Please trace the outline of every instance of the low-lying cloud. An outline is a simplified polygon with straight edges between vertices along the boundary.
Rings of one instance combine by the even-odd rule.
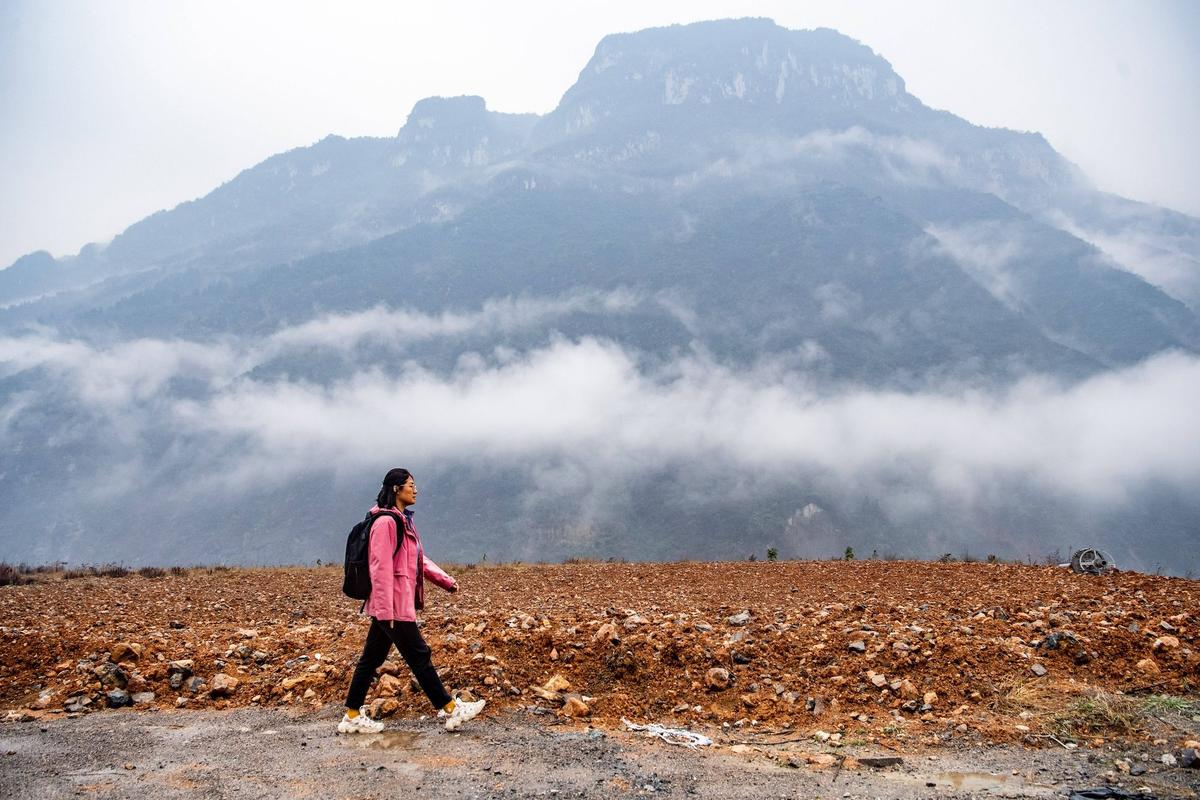
[[[1200,241],[1187,230],[1181,230],[1173,235],[1154,225],[1151,221],[1132,219],[1118,229],[1105,230],[1094,226],[1087,226],[1063,212],[1051,214],[1051,222],[1072,235],[1096,247],[1120,267],[1137,275],[1195,309],[1200,309]]]
[[[588,476],[649,474],[663,468],[702,461],[735,471],[779,478],[804,471],[850,491],[878,490],[899,477],[968,504],[1015,480],[1088,503],[1119,504],[1147,484],[1200,489],[1200,420],[1193,410],[1200,393],[1200,359],[1175,352],[1073,384],[1034,375],[1001,390],[955,389],[902,392],[856,387],[818,388],[803,374],[762,366],[739,369],[693,353],[664,366],[607,340],[561,338],[526,352],[484,347],[467,351],[452,369],[433,370],[414,360],[391,371],[369,368],[326,383],[247,375],[265,354],[317,344],[339,347],[384,329],[395,332],[397,347],[417,336],[450,335],[544,322],[565,309],[630,306],[632,296],[598,296],[542,303],[497,303],[475,313],[428,318],[385,309],[320,319],[258,340],[210,343],[146,340],[102,346],[60,339],[49,333],[0,340],[2,373],[41,368],[37,385],[9,395],[0,409],[0,437],[11,439],[23,416],[38,411],[49,398],[72,402],[120,432],[131,462],[143,456],[128,443],[165,437],[185,443],[161,458],[186,459],[193,479],[225,491],[282,482],[324,464],[354,472],[398,459],[410,464],[481,463],[544,472],[553,463]],[[204,385],[204,391],[175,392],[177,377]],[[106,474],[122,474],[115,464],[105,464]]]
[[[354,314],[327,314],[305,323],[282,329],[268,338],[259,352],[260,359],[293,349],[311,347],[324,347],[346,351],[356,347],[365,340],[391,347],[403,347],[426,340],[453,336],[498,334],[543,325],[573,313],[619,314],[631,311],[644,301],[640,295],[628,290],[610,292],[582,291],[559,297],[510,297],[487,300],[480,310],[471,312],[445,312],[433,315],[405,310],[394,310],[380,306]]]
[[[761,179],[795,180],[791,175],[805,173],[805,166],[821,174],[850,167],[864,168],[879,172],[889,180],[902,185],[959,185],[968,181],[957,158],[932,141],[905,136],[876,133],[858,125],[842,130],[821,129],[798,137],[766,136],[746,136],[733,141],[733,154],[715,160],[702,169],[675,179],[675,188],[687,188],[708,180],[725,180],[751,175]],[[773,175],[771,168],[788,164],[788,170]]]
[[[992,221],[985,221],[959,225],[930,225],[925,232],[934,238],[941,252],[956,262],[978,283],[994,297],[1010,309],[1020,309],[1024,299],[1024,291],[1013,265],[1029,251],[1022,225]]]

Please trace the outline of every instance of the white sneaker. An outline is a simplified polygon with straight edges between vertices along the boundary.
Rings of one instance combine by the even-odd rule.
[[[358,716],[351,718],[345,713],[337,728],[337,732],[342,734],[363,733],[378,733],[384,730],[384,722],[372,720],[368,714],[366,706],[362,706]]]
[[[449,731],[457,730],[462,724],[476,717],[482,711],[487,701],[482,699],[472,702],[456,699],[454,710],[447,716],[444,728]]]

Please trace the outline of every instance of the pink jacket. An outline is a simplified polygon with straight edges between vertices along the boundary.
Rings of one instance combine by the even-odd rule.
[[[368,566],[372,587],[371,597],[367,600],[364,610],[367,615],[382,621],[415,621],[417,609],[423,596],[423,578],[427,577],[434,583],[449,591],[457,588],[457,582],[423,554],[423,550],[417,531],[407,516],[399,513],[405,521],[400,546],[397,550],[397,522],[391,515],[379,516],[372,525],[368,551]],[[380,511],[379,506],[371,508],[371,514]]]

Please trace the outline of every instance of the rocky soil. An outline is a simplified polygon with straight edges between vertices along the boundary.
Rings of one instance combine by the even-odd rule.
[[[864,745],[911,753],[930,747],[982,747],[999,742],[1069,750],[1141,743],[1154,766],[1181,769],[1200,738],[1200,582],[1130,573],[1086,577],[1061,568],[1002,564],[863,561],[634,564],[598,563],[452,568],[463,589],[453,596],[429,586],[423,629],[447,685],[489,699],[489,713],[517,713],[619,730],[622,719],[690,729],[716,738],[783,737],[814,741],[828,751]],[[316,712],[342,699],[367,629],[356,603],[340,595],[340,568],[198,569],[161,577],[56,579],[0,588],[0,703],[10,721],[55,719],[121,708],[215,710],[254,706]],[[368,699],[376,715],[414,719],[431,711],[399,658],[386,664]]]

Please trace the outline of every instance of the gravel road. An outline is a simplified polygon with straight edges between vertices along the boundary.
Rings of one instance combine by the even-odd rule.
[[[240,708],[226,711],[128,711],[0,725],[0,797],[241,798],[450,798],[551,797],[872,798],[1065,797],[1073,789],[1102,786],[1116,753],[1092,751],[1034,750],[1011,746],[903,754],[903,764],[881,769],[785,765],[825,749],[812,741],[722,740],[715,747],[691,750],[622,730],[596,730],[518,711],[483,717],[458,734],[448,734],[432,720],[392,720],[380,735],[337,736],[332,732],[341,709],[331,705],[315,711]],[[1145,785],[1157,797],[1194,797],[1195,770],[1168,770],[1152,763],[1148,772],[1137,778],[1123,777],[1128,791]],[[848,747],[829,751],[838,756],[893,756],[892,751]]]

